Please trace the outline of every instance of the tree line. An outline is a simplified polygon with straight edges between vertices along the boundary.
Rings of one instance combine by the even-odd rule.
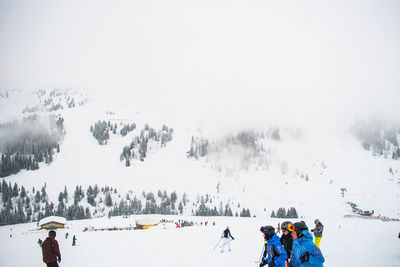
[[[17,183],[12,184],[7,182],[3,179],[0,185],[1,204],[0,207],[0,225],[5,225],[38,221],[46,217],[54,215],[64,217],[69,220],[89,219],[95,217],[115,216],[135,214],[162,214],[166,215],[189,214],[197,216],[233,216],[250,217],[250,210],[245,208],[240,209],[239,203],[236,210],[232,211],[231,204],[220,202],[218,210],[214,205],[212,197],[207,194],[204,196],[197,196],[197,201],[191,201],[185,192],[180,197],[175,191],[168,193],[165,189],[164,191],[158,190],[157,194],[143,191],[140,195],[135,195],[132,190],[124,196],[119,193],[116,188],[105,186],[100,188],[98,185],[90,186],[85,190],[80,186],[75,187],[73,194],[69,194],[66,186],[63,191],[59,192],[57,201],[54,203],[49,198],[46,184],[39,189],[33,188],[29,191],[23,186],[19,187]]]
[[[298,218],[298,214],[295,208],[293,207],[292,207],[287,210],[283,207],[280,207],[275,213],[274,209],[271,214],[271,217],[274,218]]]

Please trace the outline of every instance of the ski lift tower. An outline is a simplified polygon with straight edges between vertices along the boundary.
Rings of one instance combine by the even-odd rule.
[[[344,192],[347,192],[347,190],[348,189],[344,188],[339,189],[341,190],[342,199],[344,196]]]

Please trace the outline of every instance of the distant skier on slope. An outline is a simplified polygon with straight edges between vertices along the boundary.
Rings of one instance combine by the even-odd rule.
[[[223,253],[226,245],[228,246],[229,251],[231,251],[231,249],[230,242],[235,239],[234,238],[231,234],[229,227],[229,225],[223,232],[221,238],[223,238],[223,245],[221,247],[221,253]]]
[[[290,258],[290,267],[323,267],[324,258],[319,248],[313,243],[313,239],[311,235],[308,231],[308,228],[304,222],[297,222],[289,225],[289,229],[291,232],[293,239],[292,250]]]
[[[322,238],[322,234],[324,226],[323,225],[319,220],[320,219],[316,219],[314,222],[316,226],[315,227],[315,228],[310,231],[313,232],[315,237],[315,242],[314,240],[316,247],[320,248],[319,247],[319,243],[320,244]]]
[[[268,264],[269,267],[274,267],[272,266],[281,267],[285,267],[286,265],[287,254],[279,239],[279,238],[275,233],[275,228],[272,226],[264,226],[259,230],[263,233],[264,237],[264,238],[267,242],[267,258],[262,260],[259,266],[262,267]]]
[[[289,262],[292,248],[292,245],[293,239],[290,233],[289,229],[289,225],[292,224],[290,221],[286,221],[282,223],[281,227],[282,231],[282,235],[280,239],[281,242],[284,247],[287,254],[287,258],[286,261]]]
[[[76,244],[76,240],[77,240],[75,235],[73,235],[73,239],[72,246],[75,246]]]

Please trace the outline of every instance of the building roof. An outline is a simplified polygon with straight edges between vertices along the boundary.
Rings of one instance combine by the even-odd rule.
[[[147,218],[136,220],[136,224],[139,225],[152,225],[159,224],[160,222],[159,220],[148,217]]]
[[[67,221],[65,218],[57,216],[48,216],[50,217],[43,218],[43,219],[39,221],[39,225],[41,226],[48,223],[53,222],[54,222],[66,225]]]

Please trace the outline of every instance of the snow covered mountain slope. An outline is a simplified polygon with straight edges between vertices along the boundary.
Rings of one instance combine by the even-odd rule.
[[[231,199],[249,208],[254,215],[267,217],[279,207],[296,207],[300,216],[341,216],[349,211],[346,201],[355,202],[378,215],[399,218],[399,187],[397,183],[400,161],[372,156],[370,152],[364,150],[348,129],[326,122],[308,126],[278,125],[280,137],[278,141],[265,138],[257,140],[264,148],[265,161],[244,169],[238,165],[243,151],[234,149],[221,153],[196,159],[187,157],[192,136],[201,136],[214,141],[225,137],[228,133],[221,136],[210,133],[210,129],[193,127],[194,123],[183,116],[168,118],[151,107],[141,108],[131,105],[130,101],[110,102],[108,98],[102,99],[95,95],[81,106],[49,112],[63,115],[64,121],[65,135],[60,147],[60,153],[55,154],[53,162],[49,165],[42,163],[38,171],[23,170],[16,174],[6,177],[6,181],[23,185],[28,189],[46,184],[50,199],[56,203],[58,195],[66,185],[70,192],[77,186],[81,185],[85,188],[90,185],[111,186],[123,193],[132,190],[136,192],[164,190],[171,191],[175,190],[180,194],[187,193],[194,198],[198,194],[209,194],[225,201]],[[120,160],[123,147],[129,144],[134,136],[138,136],[140,131],[146,123],[157,129],[165,124],[174,129],[172,140],[163,147],[150,148],[147,157],[144,161],[132,160],[131,166],[125,168],[125,162]],[[100,145],[90,132],[90,126],[99,120],[120,123],[125,121],[134,122],[138,127],[124,137],[119,134],[111,135],[106,145]],[[1,100],[6,104],[27,106],[12,98]],[[233,168],[223,165],[227,162],[237,164]],[[346,188],[347,192],[341,197],[341,188]],[[243,129],[231,129],[233,134]],[[272,125],[266,121],[264,125]],[[50,113],[43,111],[38,113]]]

